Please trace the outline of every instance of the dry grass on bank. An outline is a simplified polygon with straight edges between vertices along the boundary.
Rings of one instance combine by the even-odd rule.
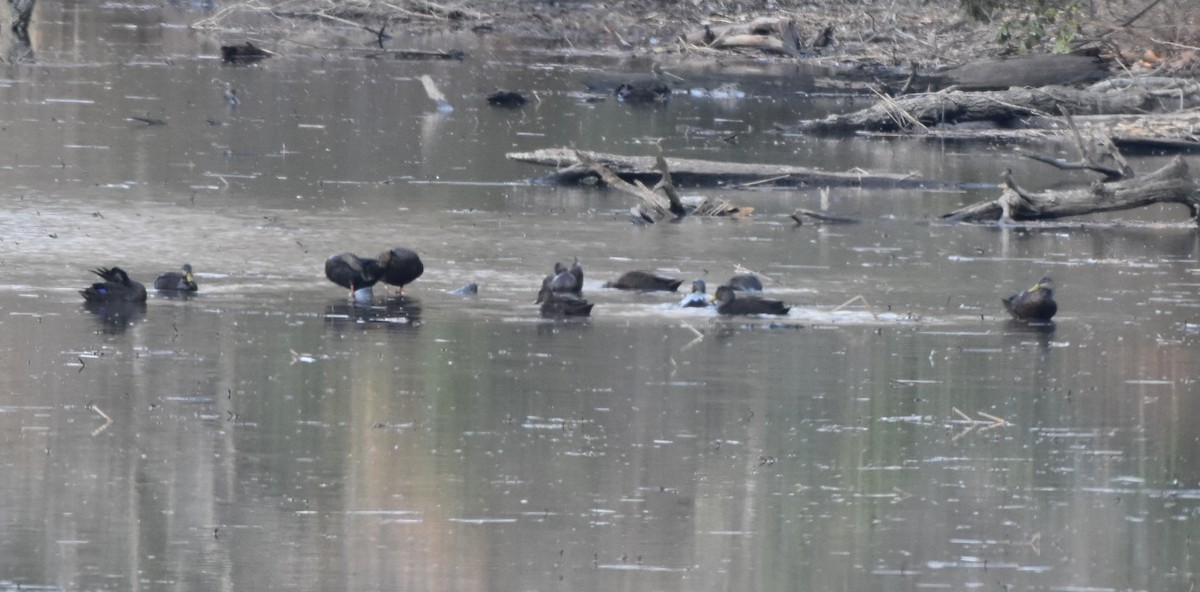
[[[833,26],[833,44],[820,50],[821,55],[849,62],[899,66],[914,62],[926,69],[1017,52],[1023,44],[1032,52],[1052,52],[1057,36],[1070,38],[1069,47],[1097,46],[1128,68],[1153,69],[1174,74],[1200,74],[1200,3],[1196,0],[1079,0],[1080,11],[1054,21],[1014,9],[993,11],[990,23],[967,18],[958,0],[782,0],[767,3],[712,0],[543,1],[539,0],[481,1],[435,0],[248,0],[227,6],[194,26],[221,32],[232,39],[249,32],[268,42],[284,43],[301,35],[308,41],[324,32],[344,38],[342,45],[377,45],[380,34],[457,31],[539,38],[570,48],[607,48],[638,53],[688,51],[682,39],[709,26],[748,22],[762,17],[794,21],[802,46],[826,27]],[[1010,40],[1002,43],[997,34],[1006,27]],[[1018,0],[1001,0],[1003,5],[1023,4]]]

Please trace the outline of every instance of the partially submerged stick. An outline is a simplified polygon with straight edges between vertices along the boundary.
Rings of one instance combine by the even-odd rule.
[[[442,92],[437,87],[432,78],[428,75],[421,75],[420,80],[428,97],[436,103],[438,111],[445,112],[453,111],[453,108]]]

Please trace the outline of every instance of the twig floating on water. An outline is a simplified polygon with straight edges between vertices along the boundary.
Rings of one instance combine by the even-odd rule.
[[[105,419],[105,423],[94,430],[91,434],[93,437],[99,434],[108,428],[113,423],[113,419],[94,404],[88,403],[87,408]]]
[[[421,82],[428,97],[436,103],[438,111],[445,112],[453,111],[453,108],[448,101],[445,96],[437,87],[432,78],[428,75],[422,75],[420,78]]]

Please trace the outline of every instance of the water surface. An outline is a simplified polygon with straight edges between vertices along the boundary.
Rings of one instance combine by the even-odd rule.
[[[602,56],[530,53],[490,37],[425,38],[396,44],[467,50],[463,63],[371,60],[299,49],[254,67],[229,67],[214,58],[222,36],[179,26],[207,14],[192,8],[42,4],[34,21],[35,64],[6,65],[0,126],[10,139],[0,243],[0,578],[5,587],[64,589],[659,590],[1192,589],[1200,467],[1191,457],[1197,436],[1197,234],[1170,208],[1122,214],[1104,225],[1001,228],[938,225],[937,215],[996,190],[704,190],[756,210],[753,219],[695,219],[643,228],[628,223],[629,198],[614,192],[527,184],[545,171],[505,160],[504,152],[566,145],[629,154],[655,154],[877,170],[987,185],[1010,166],[1034,189],[1062,182],[1006,147],[777,136],[760,132],[777,123],[858,106],[855,100],[814,96],[798,87],[727,102],[683,95],[656,109],[583,99],[588,73],[644,67]],[[626,270],[640,268],[716,286],[741,266],[764,274],[768,294],[796,307],[784,320],[731,320],[671,307],[681,295],[625,294],[600,287]],[[398,299],[378,291],[372,307],[353,307],[320,273],[325,256],[345,250],[370,255],[394,244],[417,248],[428,271]],[[196,267],[202,292],[189,300],[152,297],[145,309],[86,311],[77,294],[97,266],[120,265],[145,283],[186,261]],[[580,257],[595,316],[582,322],[541,321],[531,301],[552,264]],[[1009,324],[998,301],[1047,273],[1055,277],[1061,313],[1051,329]],[[496,86],[537,90],[537,101],[519,111],[489,109],[482,97]],[[798,206],[860,216],[857,226],[795,226],[787,216]],[[422,73],[435,77],[455,109],[438,113],[419,88]],[[231,110],[222,96],[223,81],[237,88],[242,104]],[[471,280],[482,286],[474,298],[446,294]],[[694,129],[739,132],[736,145]],[[165,119],[148,127],[131,116]]]

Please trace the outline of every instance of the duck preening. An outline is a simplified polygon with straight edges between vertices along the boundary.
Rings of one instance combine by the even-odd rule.
[[[686,296],[680,301],[679,306],[684,308],[693,307],[707,307],[711,305],[711,300],[706,292],[706,285],[704,281],[700,279],[695,279],[692,284],[692,292]]]
[[[752,274],[738,274],[733,276],[724,284],[738,291],[763,291],[763,285],[760,279],[756,276]]]
[[[147,298],[147,292],[143,284],[131,279],[125,271],[118,267],[98,268],[92,272],[101,277],[105,281],[95,283],[79,292],[86,301],[91,303],[138,302],[145,302]]]
[[[198,290],[198,286],[194,280],[192,268],[190,264],[184,263],[179,272],[166,272],[158,276],[154,283],[155,289],[161,291],[180,291],[193,292]]]
[[[791,308],[781,301],[766,299],[755,296],[736,296],[734,289],[728,286],[719,286],[713,297],[718,304],[717,311],[723,315],[756,315],[761,314],[786,315]]]
[[[361,258],[351,253],[341,253],[329,257],[325,263],[325,276],[334,283],[350,290],[350,298],[353,299],[356,291],[370,288],[379,281],[384,273],[377,259]]]
[[[397,295],[402,295],[402,290],[404,286],[414,281],[423,274],[424,268],[422,261],[416,252],[403,247],[396,247],[379,254],[378,263],[382,270],[381,280],[386,284],[397,287]]]
[[[1050,321],[1057,311],[1057,305],[1053,298],[1055,286],[1053,280],[1047,276],[1041,278],[1034,286],[1010,297],[1001,299],[1005,308],[1016,320],[1044,322]]]
[[[555,263],[553,273],[544,277],[542,287],[554,292],[571,293],[578,294],[582,293],[584,272],[577,257],[569,269],[560,262]]]
[[[675,291],[682,284],[682,280],[659,276],[650,272],[640,270],[627,272],[621,276],[616,281],[607,283],[604,287],[626,290],[651,291]]]
[[[540,315],[548,318],[581,317],[589,316],[594,304],[578,296],[569,293],[555,292],[544,286],[540,291],[535,303],[540,303]]]

